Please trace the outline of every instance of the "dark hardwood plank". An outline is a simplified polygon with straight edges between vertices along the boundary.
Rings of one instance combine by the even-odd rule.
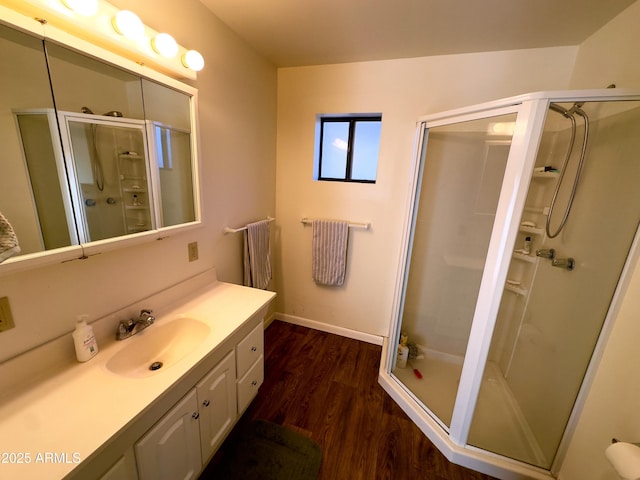
[[[347,479],[352,480],[394,479],[429,480],[492,480],[490,477],[450,463],[420,431],[379,385],[377,381],[381,350],[378,346],[274,320],[265,333],[265,380],[257,395],[230,435],[231,439],[246,423],[256,419],[263,419],[286,426],[316,441],[323,448],[323,460],[319,480]],[[210,463],[213,467],[229,444],[228,440]]]

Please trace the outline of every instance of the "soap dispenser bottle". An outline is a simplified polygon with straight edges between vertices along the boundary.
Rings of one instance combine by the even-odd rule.
[[[98,353],[98,348],[92,327],[86,323],[88,316],[86,315],[79,315],[77,318],[76,328],[72,334],[74,341],[76,355],[78,362],[85,362],[89,360]]]

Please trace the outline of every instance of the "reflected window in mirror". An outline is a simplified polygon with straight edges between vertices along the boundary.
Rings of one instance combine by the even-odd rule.
[[[167,227],[196,221],[196,214],[194,188],[194,153],[192,147],[193,136],[191,130],[191,97],[183,92],[143,79],[143,89],[150,144],[151,165],[159,188],[157,192],[157,210],[159,227]]]

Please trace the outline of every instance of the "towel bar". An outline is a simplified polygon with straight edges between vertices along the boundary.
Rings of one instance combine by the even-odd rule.
[[[236,233],[242,231],[247,230],[247,226],[246,226],[234,229],[229,227],[225,227],[223,231],[224,234],[232,233]],[[275,218],[271,217],[267,217],[267,221],[271,222],[275,220]]]
[[[349,222],[348,225],[349,228],[356,228],[368,230],[371,226],[370,222]],[[301,218],[301,223],[305,225],[309,225],[312,224],[312,220],[311,220],[306,217]]]

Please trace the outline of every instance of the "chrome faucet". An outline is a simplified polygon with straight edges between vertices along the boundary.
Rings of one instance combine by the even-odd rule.
[[[120,320],[116,334],[116,340],[123,340],[132,336],[138,333],[154,323],[155,318],[152,314],[152,310],[147,309],[143,309],[140,313],[139,317],[126,320]]]

